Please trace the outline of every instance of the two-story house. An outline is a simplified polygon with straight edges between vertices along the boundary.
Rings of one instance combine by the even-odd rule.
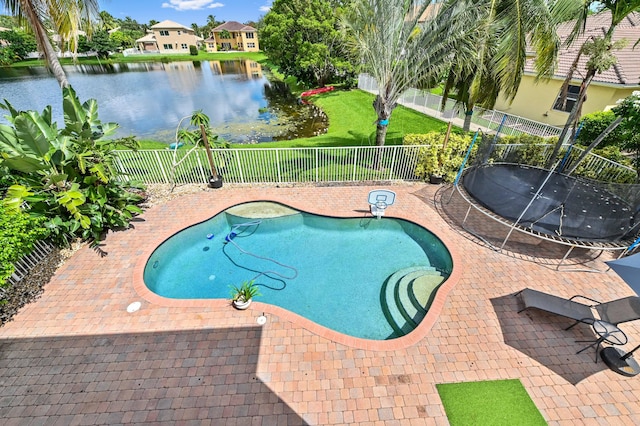
[[[251,26],[245,25],[235,21],[230,21],[218,26],[211,31],[210,37],[205,40],[206,48],[207,52],[216,52],[217,50],[226,51],[236,51],[255,52],[259,51],[259,46],[257,30]]]
[[[196,36],[193,29],[169,20],[165,20],[150,27],[152,32],[135,41],[140,51],[144,51],[164,53],[188,53],[190,45],[198,46],[203,42],[202,38]]]

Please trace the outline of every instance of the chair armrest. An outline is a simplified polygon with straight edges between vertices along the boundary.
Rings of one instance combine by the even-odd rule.
[[[593,306],[603,303],[599,301],[582,295],[574,295],[568,300],[573,300],[576,298],[580,298],[588,300],[592,302],[594,302],[594,304],[589,306]]]

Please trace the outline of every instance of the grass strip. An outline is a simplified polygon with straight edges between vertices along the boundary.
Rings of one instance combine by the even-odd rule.
[[[182,54],[145,54],[125,56],[121,53],[110,55],[110,58],[84,57],[79,57],[75,60],[71,58],[60,58],[61,65],[73,65],[77,64],[86,65],[102,65],[128,63],[149,62],[163,62],[188,61],[219,61],[243,59],[250,59],[259,62],[265,61],[267,56],[260,52],[224,52],[210,53],[199,51],[198,55]],[[42,59],[28,59],[14,63],[9,67],[18,68],[23,67],[46,66],[46,62]]]
[[[471,382],[444,384],[437,384],[436,386],[445,409],[449,421],[452,426],[471,425],[489,426],[494,425],[514,425],[523,426],[547,424],[519,379]]]

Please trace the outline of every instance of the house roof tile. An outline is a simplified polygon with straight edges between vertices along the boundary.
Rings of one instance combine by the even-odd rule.
[[[234,21],[228,21],[216,27],[211,31],[216,32],[220,32],[225,30],[229,31],[233,31],[248,32],[256,31],[256,29],[248,25],[242,24],[238,22]]]
[[[188,30],[192,32],[193,32],[193,29],[185,26],[183,25],[170,20],[164,20],[164,21],[157,23],[150,27],[150,28],[155,29],[164,29],[168,28],[171,29],[176,28]]]
[[[140,38],[135,41],[136,43],[141,42],[155,42],[156,40],[155,35],[153,34],[148,34]]]
[[[601,74],[597,74],[593,79],[593,83],[640,86],[640,49],[633,49],[634,45],[640,38],[640,13],[632,13],[617,26],[613,34],[613,41],[627,39],[627,45],[623,48],[614,52],[619,61],[612,67]],[[559,78],[565,78],[583,43],[591,37],[600,37],[604,36],[611,22],[611,12],[604,12],[589,16],[586,23],[584,32],[568,47],[564,45],[565,41],[573,29],[574,23],[570,22],[560,25],[558,29],[558,34],[563,44],[558,54],[558,61],[555,76]],[[582,55],[574,76],[578,80],[586,74],[586,64],[588,59],[587,55]],[[526,71],[534,73],[533,60],[528,60]]]

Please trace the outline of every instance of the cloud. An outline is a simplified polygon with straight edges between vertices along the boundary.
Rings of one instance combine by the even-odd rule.
[[[267,1],[265,5],[264,6],[260,6],[260,12],[267,12],[271,10],[271,1]]]
[[[196,10],[201,10],[205,8],[212,8],[223,7],[224,4],[217,2],[212,2],[215,0],[171,0],[162,4],[162,8],[171,8],[179,11]]]

